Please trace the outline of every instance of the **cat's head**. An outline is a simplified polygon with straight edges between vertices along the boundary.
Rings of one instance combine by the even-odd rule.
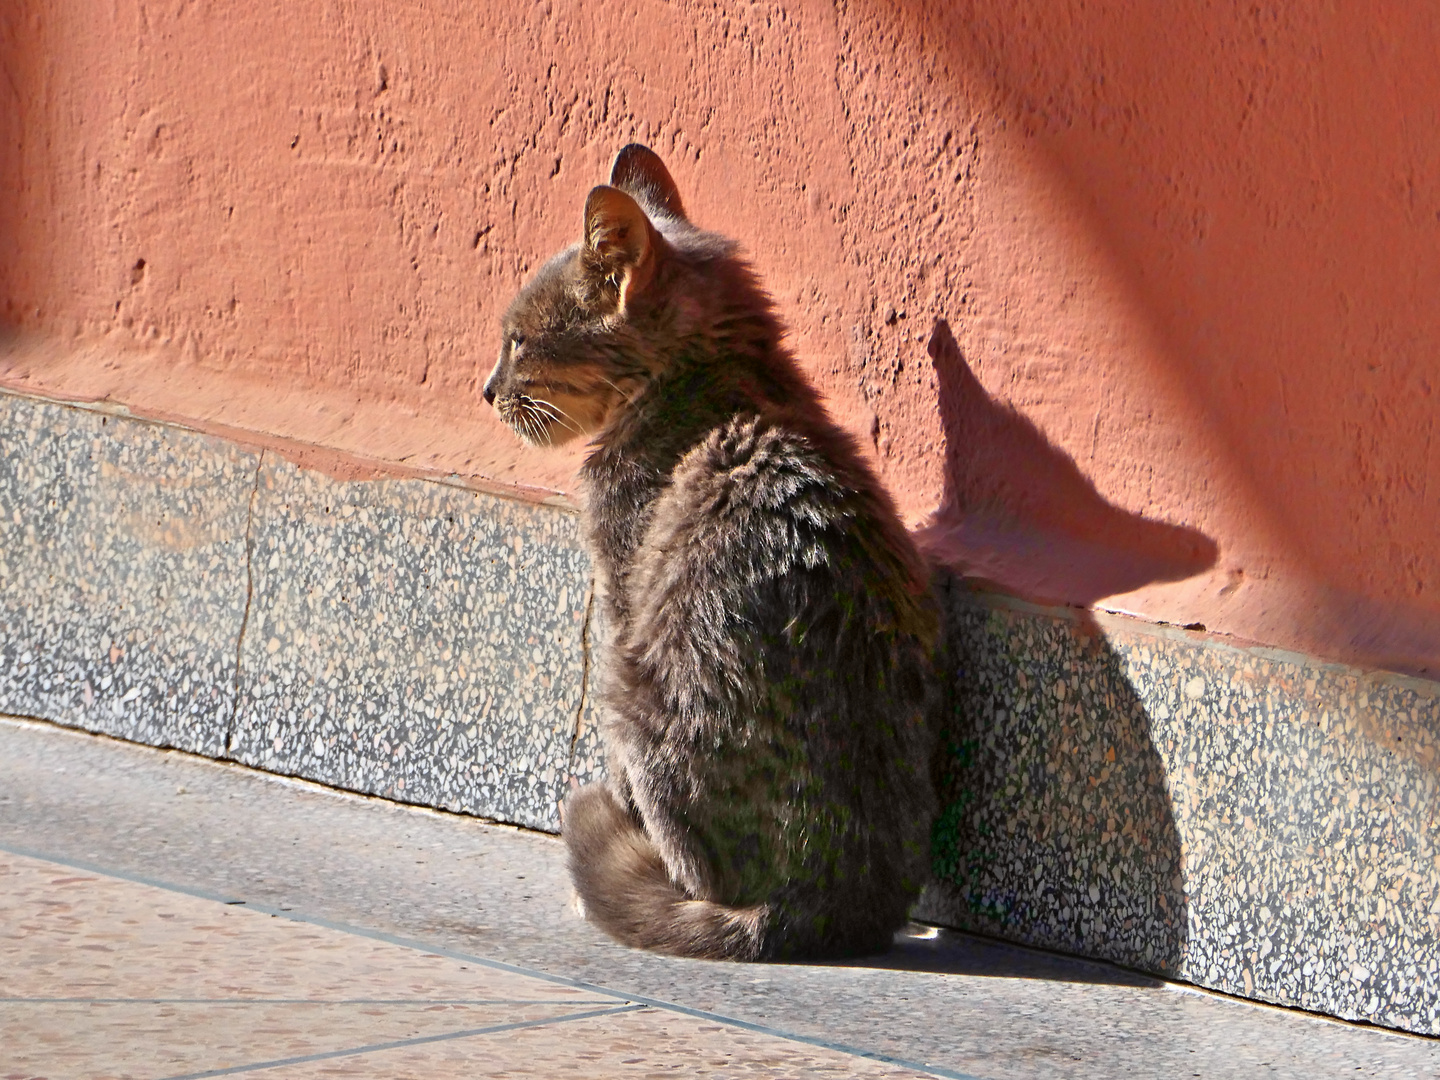
[[[645,146],[631,144],[618,153],[608,184],[593,188],[585,201],[583,240],[550,260],[520,292],[503,317],[500,356],[484,387],[484,397],[525,442],[544,447],[599,433],[617,407],[636,396],[664,361],[660,345],[676,318],[675,305],[661,302],[656,283],[674,252],[656,224],[672,226],[685,221],[677,187],[660,159]]]

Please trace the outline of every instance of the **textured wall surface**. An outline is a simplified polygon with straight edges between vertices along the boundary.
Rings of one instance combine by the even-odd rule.
[[[354,790],[555,830],[565,788],[601,772],[589,652],[604,635],[589,613],[589,571],[571,512],[422,480],[341,481],[211,437],[103,413],[0,395],[0,710],[217,756]],[[1440,854],[1435,837],[1440,794],[1440,684],[1333,665],[1115,616],[1037,608],[946,580],[948,701],[942,814],[935,830],[935,882],[918,909],[929,920],[1111,960],[1239,995],[1440,1035]]]
[[[669,160],[696,219],[745,242],[794,330],[793,345],[942,558],[1032,598],[1090,604],[1367,665],[1434,675],[1440,662],[1440,406],[1440,141],[1440,7],[1388,0],[1320,5],[1194,4],[1179,11],[1134,0],[673,2],[573,0],[462,6],[263,0],[241,6],[13,0],[0,16],[0,322],[21,336],[0,361],[0,380],[67,398],[105,398],[216,430],[233,427],[473,478],[568,491],[574,457],[524,455],[481,405],[476,388],[496,347],[496,316],[519,282],[576,231],[583,196],[624,141],[647,139]]]

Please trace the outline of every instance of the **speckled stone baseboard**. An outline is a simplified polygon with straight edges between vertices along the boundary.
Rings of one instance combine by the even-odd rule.
[[[935,831],[937,880],[919,904],[918,917],[1028,943],[1111,960],[1234,994],[1430,1034],[1440,1034],[1440,685],[1354,669],[1101,614],[1045,610],[951,585],[945,589],[953,661],[944,812]]]
[[[558,804],[573,779],[582,783],[602,769],[586,657],[591,624],[588,566],[573,513],[421,479],[338,482],[228,441],[89,408],[0,394],[0,712],[36,717],[157,746],[171,746],[355,790],[551,830],[558,829]]]
[[[240,700],[229,750],[241,762],[356,790],[553,830],[558,827],[557,803],[571,775],[593,772],[595,722],[586,695],[585,637],[590,613],[589,562],[578,541],[575,514],[419,480],[338,482],[267,456],[260,471],[252,525],[252,598],[240,655]]]
[[[589,570],[572,513],[426,480],[337,481],[219,439],[97,411],[0,394],[0,709],[157,745],[174,746],[347,788],[553,830],[564,790],[602,772],[588,654],[601,635],[589,598]],[[937,922],[1114,961],[1230,993],[1440,1035],[1440,685],[1346,668],[1100,614],[1043,610],[945,582],[950,673],[943,814],[935,830],[937,878],[916,913]]]
[[[228,442],[169,427],[0,394],[0,711],[35,716],[132,740],[213,755],[223,754],[236,683],[236,646],[245,608],[245,527],[260,455]]]

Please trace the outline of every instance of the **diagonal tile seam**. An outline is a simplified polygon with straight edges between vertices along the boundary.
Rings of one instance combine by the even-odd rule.
[[[972,1074],[773,1027],[640,994],[617,991],[600,985],[455,950],[448,947],[289,910],[255,904],[206,890],[103,867],[92,863],[1,843],[0,853],[32,859],[215,902],[232,905],[293,922],[315,926],[428,954],[457,960],[599,995],[629,1006],[653,1008],[770,1037],[927,1074],[942,1080],[983,1080]],[[199,1080],[222,1073],[205,1073],[166,1080]]]
[[[169,1077],[164,1080],[207,1080],[211,1078],[260,1071],[292,1065],[303,1064],[456,1040],[633,1012],[647,1008],[643,1005],[631,1003],[567,1016],[507,1023],[407,1039],[253,1063]]]

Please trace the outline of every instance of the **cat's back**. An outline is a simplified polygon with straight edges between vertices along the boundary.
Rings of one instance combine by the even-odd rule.
[[[692,692],[675,695],[704,710],[718,698],[740,710],[758,705],[745,696],[771,692],[779,663],[796,687],[804,686],[810,699],[841,690],[840,713],[873,708],[876,688],[897,689],[897,669],[922,666],[932,646],[937,625],[921,561],[891,505],[848,438],[808,407],[738,413],[709,431],[676,465],[668,485],[657,498],[630,572],[633,654],[658,678]]]

